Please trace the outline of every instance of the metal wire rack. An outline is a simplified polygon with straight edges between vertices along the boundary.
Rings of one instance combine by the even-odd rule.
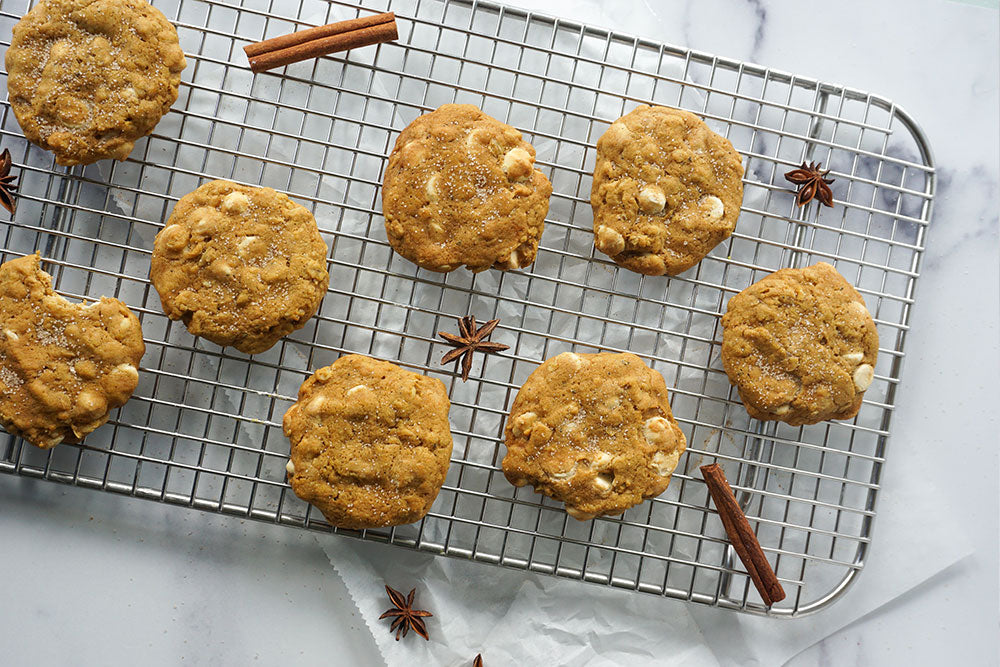
[[[454,556],[778,617],[803,615],[835,601],[863,568],[870,544],[880,477],[936,179],[928,145],[918,127],[892,102],[865,92],[562,20],[470,0],[372,0],[361,5],[323,0],[155,0],[155,4],[176,24],[189,61],[176,105],[126,162],[65,169],[24,139],[4,99],[1,134],[22,174],[19,207],[14,221],[0,223],[4,261],[40,249],[58,292],[75,299],[117,296],[140,316],[147,348],[136,395],[82,445],[41,451],[10,435],[0,438],[0,471],[243,517],[348,535]],[[280,421],[305,376],[347,351],[373,355],[442,379],[449,389],[455,449],[448,479],[429,516],[418,524],[383,530],[337,531],[289,491],[284,470],[288,449]],[[633,351],[664,374],[689,447],[666,494],[614,518],[581,523],[567,517],[560,505],[507,483],[500,470],[504,415],[519,386],[542,360],[569,349]],[[331,288],[319,313],[306,327],[254,358],[198,340],[164,316],[147,278],[152,240],[178,198],[213,177],[276,187],[311,208],[330,247]],[[525,271],[431,274],[392,254],[382,225],[379,183],[394,134],[421,113],[453,101],[473,103],[524,132],[555,188],[537,262]],[[745,159],[745,198],[736,233],[696,267],[676,278],[649,278],[618,268],[593,250],[589,198],[595,142],[610,122],[640,102],[691,109],[731,140]],[[831,261],[864,295],[882,339],[875,379],[856,420],[799,427],[749,420],[719,364],[720,316],[730,296],[775,269]],[[244,43],[386,8],[397,12],[401,40],[253,76],[240,49]],[[723,465],[789,596],[766,610],[728,544],[696,467],[712,460]],[[510,352],[478,362],[467,384],[436,362],[445,350],[433,336],[469,313],[502,321],[492,339],[511,345]],[[797,209],[781,175],[804,159],[832,166],[837,207]],[[0,0],[4,45],[29,0]]]

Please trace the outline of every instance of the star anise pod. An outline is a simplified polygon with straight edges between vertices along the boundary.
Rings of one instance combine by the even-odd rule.
[[[383,613],[378,619],[394,617],[389,630],[396,632],[396,641],[405,636],[410,629],[425,639],[429,640],[424,618],[432,616],[431,612],[413,609],[415,589],[411,590],[408,596],[404,598],[403,594],[385,584],[385,589],[394,607]]]
[[[476,658],[475,658],[473,663],[473,667],[484,667],[483,659],[482,658],[481,654],[477,654]]]
[[[493,331],[499,323],[498,319],[490,320],[477,330],[475,317],[471,316],[465,316],[459,319],[460,336],[445,332],[439,332],[438,335],[457,348],[444,355],[441,360],[442,365],[462,358],[462,380],[467,381],[472,365],[473,356],[476,351],[480,351],[486,354],[493,353],[509,349],[508,345],[492,342],[485,340]]]
[[[4,149],[0,157],[0,203],[5,208],[13,215],[16,210],[16,204],[15,195],[18,187],[16,183],[18,176],[10,174],[12,166],[12,161],[9,149]]]
[[[798,205],[803,206],[815,198],[825,206],[833,207],[833,195],[830,186],[836,180],[824,178],[830,170],[821,171],[821,163],[817,162],[808,163],[804,162],[799,168],[788,172],[784,176],[786,180],[799,186],[796,199]]]

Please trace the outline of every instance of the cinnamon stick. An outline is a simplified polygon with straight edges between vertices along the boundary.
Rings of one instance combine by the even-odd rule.
[[[769,606],[784,599],[785,593],[773,570],[768,562],[752,529],[737,501],[721,467],[717,464],[710,464],[699,467],[707,485],[729,539],[765,604]]]
[[[248,57],[251,69],[254,73],[332,53],[399,39],[394,13],[388,12],[311,28],[248,45],[244,49]]]

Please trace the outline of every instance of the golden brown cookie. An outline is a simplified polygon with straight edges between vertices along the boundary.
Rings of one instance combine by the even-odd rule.
[[[704,122],[692,113],[670,108],[641,105],[612,124],[599,140],[591,196],[594,218],[595,247],[623,267],[648,275],[676,275],[692,267],[734,231],[743,197],[741,158],[727,139],[710,130]]]
[[[28,140],[55,153],[58,165],[89,164],[105,158],[126,159],[138,138],[148,135],[177,98],[181,72],[186,65],[174,26],[156,9],[143,0],[42,0],[14,26],[11,45],[6,54],[9,99],[18,122]]]
[[[576,519],[586,520],[605,515],[617,515],[648,498],[655,497],[665,491],[687,442],[671,413],[666,385],[661,375],[644,364],[640,358],[630,353],[579,354],[567,352],[546,361],[529,376],[514,400],[505,429],[507,452],[502,464],[505,477],[516,486],[532,485],[536,491],[566,504],[566,511]]]
[[[452,441],[448,416],[450,404],[442,381],[405,370],[391,363],[359,355],[345,355],[330,366],[317,370],[300,388],[297,402],[284,414],[283,431],[291,442],[291,456],[287,467],[289,483],[298,497],[316,506],[333,526],[355,529],[400,525],[418,521],[426,515],[444,482],[450,460]]]
[[[233,346],[249,355],[266,351],[282,337],[302,327],[315,314],[328,287],[329,277],[326,265],[327,247],[319,232],[311,212],[274,189],[245,186],[217,179],[180,198],[166,225],[155,238],[150,275],[168,318],[183,320],[190,332],[224,346]]]
[[[53,447],[61,442],[77,442],[108,420],[110,411],[124,404],[135,390],[138,380],[138,366],[145,350],[140,323],[134,314],[120,301],[107,297],[87,305],[70,303],[51,289],[51,277],[40,269],[40,256],[35,254],[0,264],[0,424],[9,431],[44,449]]]
[[[386,230],[390,244],[400,255],[424,268],[445,273],[464,265],[474,272],[492,267],[501,270],[524,268],[534,262],[552,190],[549,180],[534,167],[535,149],[512,127],[490,117],[474,106],[449,104],[416,119],[402,131],[389,158],[382,193]]]
[[[732,298],[722,319],[723,330],[722,361],[731,383],[735,385],[750,416],[762,420],[778,420],[794,425],[812,424],[829,419],[851,419],[859,411],[864,393],[872,382],[878,349],[877,330],[861,296],[831,265],[821,262],[803,269],[782,269],[753,284]]]

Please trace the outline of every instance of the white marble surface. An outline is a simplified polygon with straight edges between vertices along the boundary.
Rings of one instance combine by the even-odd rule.
[[[939,0],[851,0],[829,4],[796,0],[618,0],[550,0],[543,4],[522,0],[513,4],[868,90],[896,100],[925,128],[939,167],[939,190],[920,282],[884,486],[894,486],[893,456],[926,460],[928,493],[935,493],[976,549],[973,556],[793,658],[792,665],[997,664],[998,592],[997,432],[998,310],[998,11],[968,3]],[[313,535],[144,502],[7,476],[0,477],[0,569],[3,573],[0,638],[5,664],[112,664],[141,654],[149,664],[381,664],[371,637]]]

